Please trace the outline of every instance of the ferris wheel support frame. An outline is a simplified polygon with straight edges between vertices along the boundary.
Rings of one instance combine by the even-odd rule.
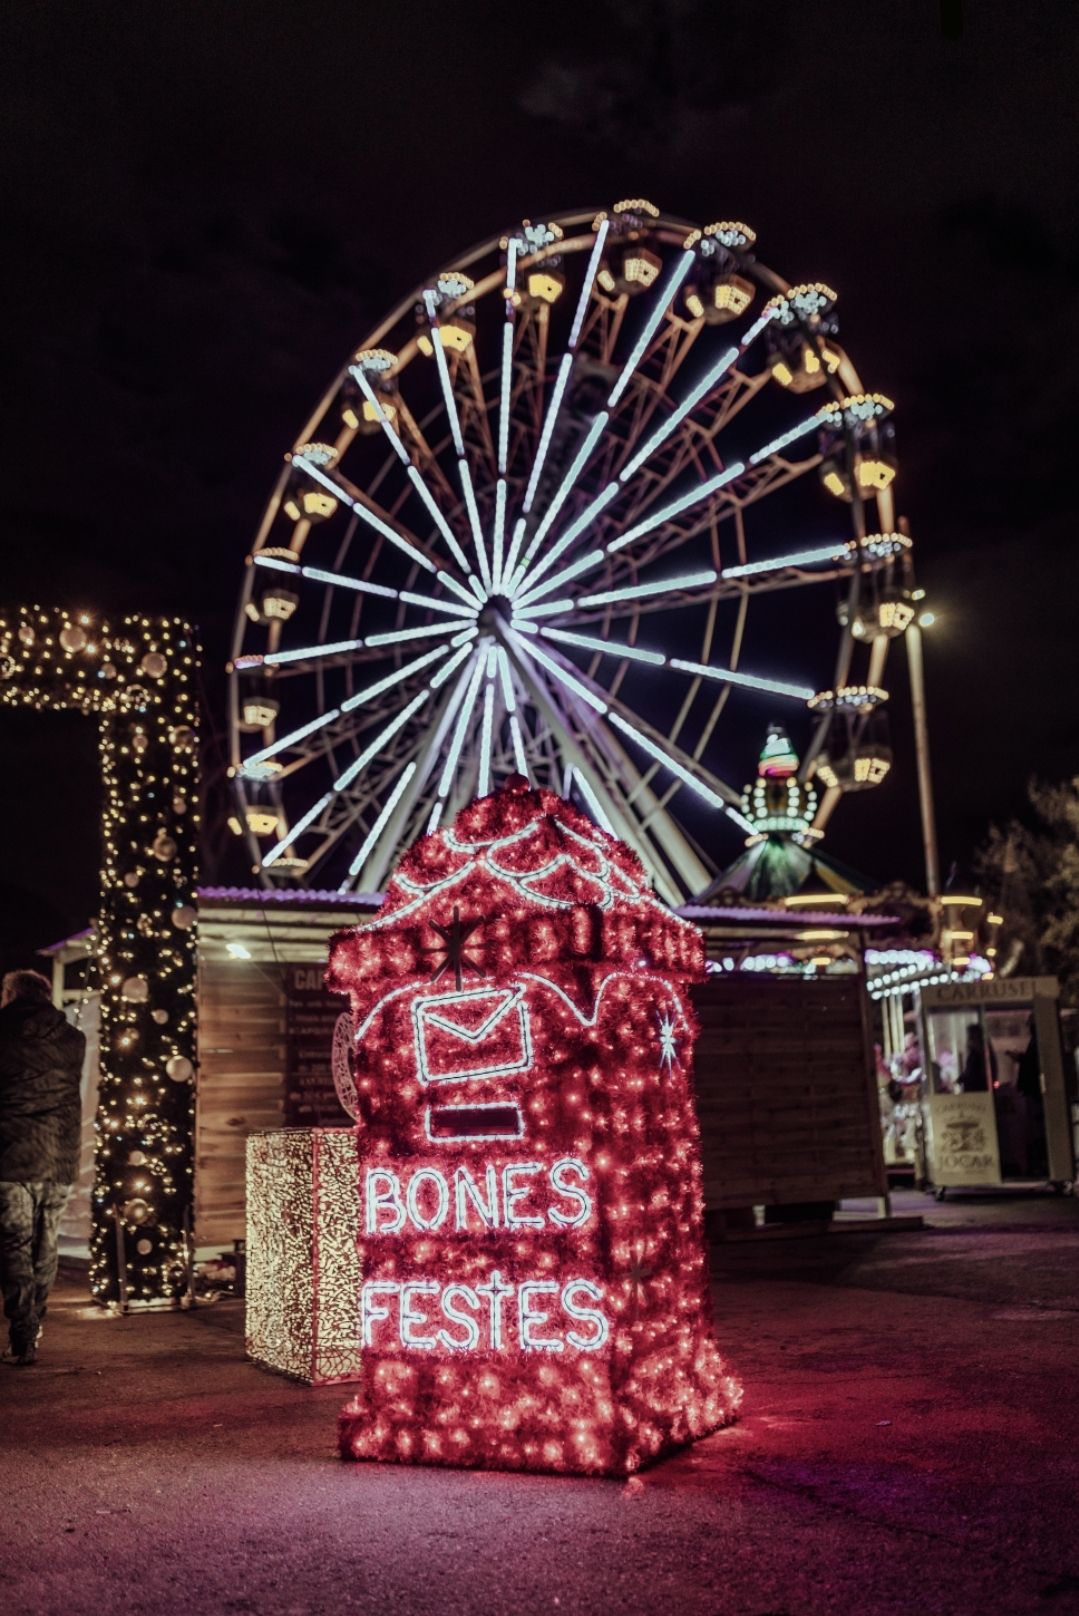
[[[518,674],[551,730],[558,736],[572,765],[581,772],[591,789],[603,801],[605,783],[598,774],[585,746],[553,702],[548,691],[535,676],[515,646],[507,645],[506,649]],[[668,875],[662,860],[656,859],[644,836],[643,828],[626,809],[621,797],[612,799],[608,787],[606,805],[608,813],[613,812],[616,818],[614,833],[634,850],[662,888],[667,901],[677,904],[683,899]],[[708,872],[698,861],[676,826],[670,850],[671,859],[684,858],[687,871],[696,879],[699,870],[702,885],[708,880]],[[634,766],[627,760],[629,776],[639,781],[640,777]]]

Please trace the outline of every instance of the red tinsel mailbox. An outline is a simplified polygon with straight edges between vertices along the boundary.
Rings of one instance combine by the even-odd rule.
[[[517,780],[462,812],[452,828],[421,839],[400,864],[378,918],[334,939],[327,981],[351,999],[360,1136],[360,1319],[363,1383],[340,1417],[341,1450],[351,1457],[623,1475],[732,1419],[741,1395],[713,1339],[703,1239],[698,1132],[689,1078],[695,1027],[684,986],[703,977],[702,936],[656,902],[638,859],[557,796]]]

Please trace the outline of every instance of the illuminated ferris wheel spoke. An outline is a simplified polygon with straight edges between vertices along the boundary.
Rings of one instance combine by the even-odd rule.
[[[477,787],[478,795],[485,796],[489,794],[491,786],[492,741],[495,691],[491,671],[488,671],[484,686],[478,783]]]
[[[534,644],[522,640],[511,632],[511,636],[519,648],[553,674],[559,682],[625,733],[637,740],[640,745],[686,784],[741,823],[749,826],[734,810],[740,799],[736,793],[703,768],[698,762],[658,735],[653,728],[609,691],[605,699]]]
[[[636,646],[598,638],[570,631],[551,628],[540,628],[541,636],[558,642],[603,654],[607,654],[657,666],[665,665],[667,658],[663,654]]]
[[[507,493],[506,479],[500,477],[496,485],[496,496],[493,541],[493,562],[492,566],[494,591],[501,592],[503,587],[504,569],[504,551]]]
[[[584,572],[590,570],[603,561],[604,553],[601,549],[588,552],[546,580],[542,585],[519,595],[515,600],[515,607],[525,611],[530,604],[546,595],[551,591]]]
[[[753,324],[738,344],[728,349],[718,362],[707,371],[702,379],[619,472],[619,480],[626,483],[644,466],[700,403],[710,395],[774,317],[776,310],[768,309]]]
[[[490,591],[492,579],[476,501],[471,472],[462,433],[458,408],[449,373],[438,314],[435,291],[430,289],[424,292],[424,298],[437,370],[445,408],[457,461],[458,473],[472,532],[473,541],[485,587]]]
[[[285,837],[278,841],[264,856],[263,863],[267,867],[271,866],[280,858],[320,815],[331,802],[333,795],[332,791],[324,794],[292,827]]]
[[[367,642],[361,638],[325,644],[285,649],[254,656],[242,656],[235,659],[234,666],[242,671],[262,667],[278,667],[289,663],[313,661],[344,657],[363,649]]]
[[[675,658],[670,658],[667,665],[676,670],[731,685],[737,685],[802,702],[807,701],[814,693],[811,686],[801,686],[760,675],[749,674],[736,670],[707,665]]]
[[[541,434],[523,504],[523,510],[526,515],[531,511],[562,402],[593,289],[610,223],[605,220],[600,223],[585,274],[566,351],[560,363],[553,393],[546,412]]]
[[[717,602],[849,578],[858,562],[857,546],[837,545],[798,553],[770,561],[731,567],[700,584],[686,577],[669,580],[662,586],[639,584],[601,593],[532,604],[519,609],[519,629],[548,617],[571,615],[584,622],[603,618],[611,605],[623,605],[640,614],[669,611],[676,605]],[[859,564],[866,573],[887,567],[887,560],[865,556]],[[823,570],[803,570],[809,567],[819,569],[826,560],[832,563]],[[868,683],[880,683],[867,677]]]
[[[573,604],[577,606],[603,605],[634,602],[651,596],[665,596],[715,584],[719,576],[715,569],[696,570],[673,578],[643,582],[580,596]],[[529,615],[529,609],[524,607],[524,615]]]
[[[390,646],[425,638],[450,636],[471,626],[468,620],[459,619],[445,623],[438,623],[377,633],[369,636],[365,644],[370,647]]]
[[[293,575],[304,579],[375,596],[394,599],[399,598],[398,590],[369,581],[285,560],[281,558],[256,552],[252,558],[253,564],[258,567]]]
[[[605,769],[594,758],[590,731],[575,726],[571,714],[557,701],[558,687],[545,682],[534,664],[522,659],[515,664],[535,708],[542,716],[547,727],[548,744],[543,748],[543,761],[549,765],[561,765],[561,761],[568,758],[581,772],[598,796],[608,789]],[[617,826],[616,833],[634,849],[643,861],[647,861],[649,850],[641,828],[616,789],[608,796],[609,814]]]
[[[512,581],[518,558],[525,535],[527,524],[525,517],[520,517],[514,525],[513,536],[503,572],[502,584],[505,589],[512,587]]]
[[[450,646],[441,645],[406,663],[399,669],[369,684],[341,702],[341,712],[348,712],[376,698],[395,686],[419,673],[424,668],[448,655],[450,651]]]
[[[571,351],[575,351],[579,342],[610,227],[610,221],[605,218],[599,222],[578,300],[568,345]]]
[[[517,586],[526,574],[530,563],[544,541],[569,495],[575,486],[608,420],[607,412],[602,411],[594,419],[572,463],[551,500],[520,563],[516,564],[516,556],[524,536],[526,525],[523,519],[518,526],[508,570],[511,580],[511,587]]]
[[[761,675],[752,675],[741,671],[672,658],[660,653],[610,639],[606,640],[548,627],[539,629],[542,637],[617,658],[668,667],[722,683],[738,685],[805,702],[814,693],[811,687],[798,686]]]
[[[534,643],[521,638],[515,630],[509,630],[509,636],[518,650],[545,669],[563,686],[601,715],[608,711],[606,703],[573,674],[556,662]]]
[[[705,501],[737,480],[747,468],[742,462],[736,462],[647,517],[607,545],[607,551],[611,554],[633,543],[639,538],[670,522],[687,510]]]
[[[822,421],[822,411],[816,411],[802,422],[787,430],[751,454],[747,460],[747,465],[752,467],[778,454],[810,433],[820,428]]]
[[[655,300],[651,313],[626,362],[607,400],[607,407],[609,411],[614,409],[638,366],[696,258],[694,250],[683,251],[679,260],[669,274]]]
[[[458,714],[449,749],[438,784],[439,814],[451,789],[465,737],[475,707],[480,681],[484,672],[485,657],[477,655],[469,672],[462,702]]]
[[[509,715],[509,725],[516,772],[520,774],[527,779],[531,779],[531,774],[524,745],[519,718],[515,712]]]
[[[517,704],[512,672],[509,659],[504,648],[500,645],[495,648],[496,663],[502,687],[504,704],[508,714],[513,715],[517,709]]]
[[[245,758],[242,767],[247,770],[276,756],[283,751],[331,724],[340,717],[343,709],[339,707],[334,708],[292,731]]]
[[[615,828],[598,794],[593,791],[586,774],[580,767],[573,765],[570,772],[572,777],[585,800],[596,823],[611,835],[617,835]]]
[[[439,569],[416,545],[394,528],[355,494],[346,489],[341,482],[328,476],[325,471],[302,455],[293,457],[292,465],[331,492],[333,496],[351,508],[360,519],[425,570],[436,574]]]
[[[383,598],[398,599],[406,603],[460,617],[462,603],[474,615],[482,604],[482,597],[461,587],[453,577],[436,568],[436,574],[458,597],[458,602],[450,602],[407,590],[399,590],[341,573],[289,562],[277,557],[256,553],[252,559],[256,566],[298,576],[305,580]]]
[[[516,305],[516,274],[518,243],[517,237],[510,237],[507,247],[505,315],[502,337],[501,381],[498,447],[498,475],[504,479],[507,469],[510,425],[511,417],[510,410],[512,391],[513,351]]]
[[[340,885],[339,891],[348,892],[352,882],[362,869],[406,789],[417,767],[417,762],[411,761],[404,769],[396,785],[376,818],[349,867],[348,876]]]
[[[443,613],[460,619],[462,609],[460,603],[453,601],[449,602],[409,590],[401,590],[398,596],[403,603]],[[470,615],[475,616],[479,608],[479,602],[473,602],[470,609]]]
[[[432,690],[438,689],[450,678],[453,673],[473,652],[472,644],[466,644],[457,651],[450,660],[431,677],[430,683]]]
[[[429,686],[410,701],[379,733],[373,740],[334,782],[333,791],[338,794],[354,781],[357,776],[379,753],[386,744],[430,698],[431,692]]]
[[[468,565],[463,551],[418,468],[413,463],[409,453],[382,406],[362,367],[355,365],[350,367],[350,373],[374,411],[384,434],[395,454],[406,468],[406,474],[438,528],[456,562],[467,571]]]
[[[596,496],[574,520],[560,537],[523,577],[532,579],[531,593],[536,593],[536,583],[551,566],[596,519],[620,493],[618,482],[611,482]],[[520,589],[520,582],[515,578],[514,589]]]
[[[466,506],[470,521],[474,544],[486,593],[491,593],[493,580],[474,489],[470,468],[466,459],[462,458],[459,462],[459,470]]]
[[[693,764],[693,760],[679,758],[676,749],[661,745],[650,736],[641,720],[631,721],[617,711],[611,711],[609,721],[639,747],[706,802],[728,815],[745,831],[751,833],[752,827],[735,805],[738,797],[726,787],[726,794],[710,784],[699,764]]]
[[[420,496],[455,559],[465,572],[469,574],[470,570],[465,554],[453,532],[416,466],[410,465],[408,472],[409,479]],[[464,590],[457,586],[460,593],[465,594]]]

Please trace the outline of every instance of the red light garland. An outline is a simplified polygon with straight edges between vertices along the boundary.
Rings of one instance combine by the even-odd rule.
[[[420,840],[402,862],[375,921],[334,937],[327,983],[350,998],[356,1030],[354,1061],[360,1120],[360,1308],[365,1376],[339,1420],[341,1451],[347,1457],[623,1475],[734,1418],[742,1394],[714,1343],[703,1241],[700,1153],[689,1071],[696,1026],[683,986],[705,975],[702,935],[659,905],[636,856],[558,797],[515,778],[501,792],[472,804],[449,829]]]

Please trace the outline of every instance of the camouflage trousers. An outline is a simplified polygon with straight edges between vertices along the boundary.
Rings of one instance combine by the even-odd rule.
[[[70,1185],[44,1181],[21,1182],[0,1180],[0,1282],[5,1316],[9,1323],[11,1348],[18,1354],[34,1346],[58,1267],[58,1233],[60,1220],[72,1189]]]

